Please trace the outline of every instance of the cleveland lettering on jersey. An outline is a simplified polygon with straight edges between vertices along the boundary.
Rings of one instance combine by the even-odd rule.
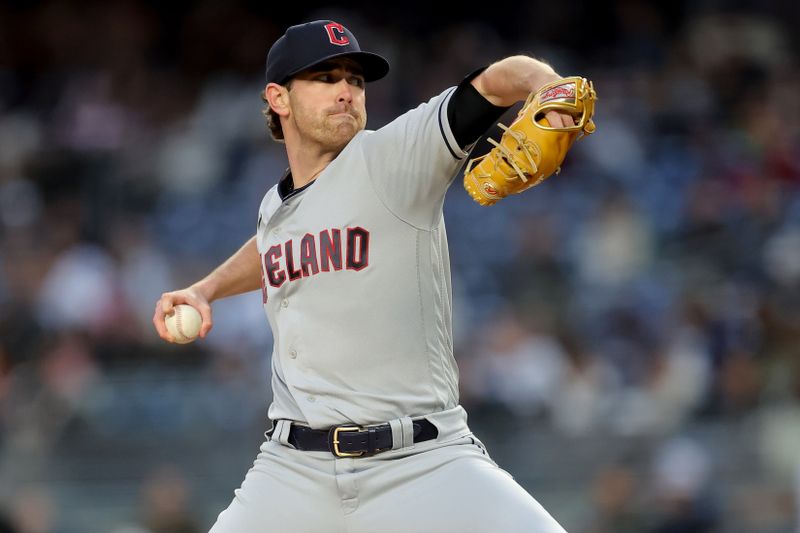
[[[341,240],[341,231],[338,229],[333,229],[329,231],[325,230],[321,231],[319,236],[320,242],[320,261],[322,271],[326,272],[330,271],[331,264],[334,270],[342,270]]]
[[[321,272],[340,271],[343,267],[348,270],[361,271],[369,265],[369,252],[370,232],[363,227],[348,227],[344,229],[346,239],[342,239],[342,230],[337,228],[323,229],[318,235],[307,233],[300,240],[290,239],[283,243],[273,245],[262,256],[262,269],[263,299],[265,303],[267,299],[266,286],[267,282],[271,287],[279,288],[287,281],[293,281],[315,275]]]

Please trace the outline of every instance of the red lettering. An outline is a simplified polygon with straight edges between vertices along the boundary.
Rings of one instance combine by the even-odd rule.
[[[345,33],[345,28],[340,24],[335,22],[331,22],[325,25],[329,40],[333,44],[343,46],[350,43],[349,39]]]
[[[317,260],[315,239],[312,234],[307,233],[303,238],[301,242],[301,250],[300,257],[301,269],[305,278],[319,272],[319,268]]]
[[[330,271],[330,265],[333,265],[334,270],[338,271],[342,269],[342,260],[341,231],[338,229],[333,229],[329,231],[325,230],[321,231],[319,236],[320,242],[320,257],[321,269],[324,273]]]
[[[559,98],[575,98],[575,87],[573,82],[568,84],[553,87],[544,92],[541,97],[541,101],[542,103]]]
[[[280,245],[275,245],[270,248],[264,256],[264,264],[268,280],[271,286],[278,288],[286,281],[286,274],[279,266],[276,261],[281,255],[281,249]]]
[[[323,230],[317,235],[306,233],[299,242],[299,269],[295,266],[298,260],[293,254],[294,241],[290,239],[281,244],[271,246],[261,258],[263,267],[261,274],[262,300],[265,305],[268,300],[268,285],[278,289],[287,281],[293,281],[318,274],[320,272],[340,271],[344,267],[349,270],[360,271],[368,266],[370,232],[362,227],[347,227],[346,232],[346,241],[343,248],[342,230],[335,228]],[[285,263],[279,261],[283,256]]]
[[[287,268],[288,276],[290,281],[294,281],[302,277],[302,272],[295,268],[294,264],[293,247],[293,240],[289,240],[284,243],[285,250],[286,270]]]
[[[369,244],[369,232],[363,228],[359,227],[347,228],[347,268],[358,271],[368,266]]]

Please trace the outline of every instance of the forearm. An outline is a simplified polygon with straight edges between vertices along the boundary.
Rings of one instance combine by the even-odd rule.
[[[261,275],[260,258],[256,243],[256,236],[249,240],[235,253],[206,277],[192,286],[202,293],[209,302],[219,299],[255,290],[261,288]]]
[[[510,106],[521,100],[525,100],[530,93],[537,90],[545,84],[561,78],[550,66],[543,62],[526,56],[512,56],[492,64],[470,83],[489,101],[496,106]]]

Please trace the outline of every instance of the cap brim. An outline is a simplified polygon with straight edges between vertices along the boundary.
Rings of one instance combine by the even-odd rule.
[[[376,81],[386,76],[390,67],[388,61],[383,57],[377,54],[363,51],[357,52],[345,52],[336,54],[332,54],[299,68],[287,75],[287,79],[322,62],[336,58],[346,57],[354,60],[362,69],[365,81],[368,82]]]

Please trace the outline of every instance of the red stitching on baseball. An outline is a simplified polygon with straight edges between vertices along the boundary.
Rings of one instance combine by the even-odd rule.
[[[181,319],[182,313],[180,307],[176,307],[175,311],[176,315],[176,329],[181,336],[182,336],[184,340],[189,338],[184,332],[182,329],[182,323]]]

